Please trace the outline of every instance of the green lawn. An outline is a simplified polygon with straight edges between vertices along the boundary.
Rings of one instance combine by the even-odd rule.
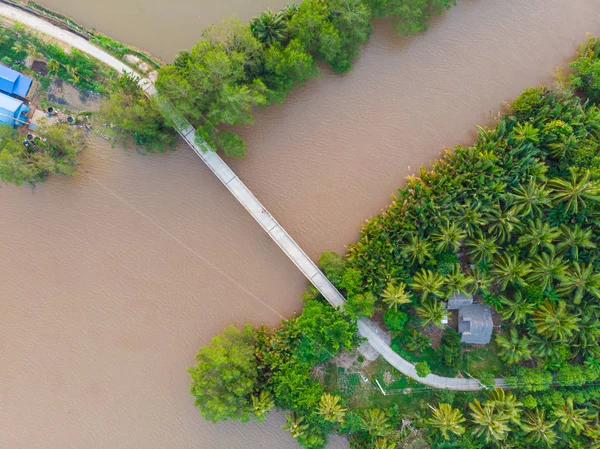
[[[505,369],[505,365],[498,355],[498,347],[494,339],[484,348],[468,349],[464,354],[462,370],[467,372],[471,375],[476,377],[484,373],[492,373],[497,377],[503,373]]]

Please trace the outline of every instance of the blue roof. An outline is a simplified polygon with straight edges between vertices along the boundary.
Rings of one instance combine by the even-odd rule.
[[[12,95],[16,95],[23,98],[27,96],[33,81],[32,79],[18,72],[3,65],[0,65],[0,91]]]
[[[15,118],[23,120],[26,119],[23,117],[19,117],[24,110],[24,106],[23,102],[17,99],[8,96],[4,94],[0,93],[0,123],[4,123],[14,127],[16,122]],[[22,123],[18,123],[19,125]]]

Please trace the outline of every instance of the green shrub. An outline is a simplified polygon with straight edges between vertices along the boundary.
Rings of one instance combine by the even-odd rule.
[[[581,90],[594,102],[598,103],[600,100],[600,61],[598,57],[600,49],[600,41],[596,38],[592,38],[581,46],[578,59],[570,64],[570,67],[574,69],[574,73],[570,75],[569,80],[572,86]]]
[[[324,273],[329,280],[337,287],[339,287],[341,283],[342,277],[344,273],[344,261],[343,256],[335,252],[326,251],[322,253],[322,254],[319,260],[319,263]]]
[[[429,363],[422,361],[424,362],[419,362],[415,364],[415,369],[418,376],[423,378],[431,374],[431,370],[428,364]]]
[[[75,168],[78,163],[77,154],[84,146],[84,137],[83,132],[65,124],[57,124],[49,126],[42,126],[36,131],[43,139],[27,147],[23,145],[23,136],[19,134],[8,125],[0,124],[0,180],[18,185],[25,183],[34,184],[45,179],[49,175],[54,174],[71,175],[75,172]]]
[[[444,365],[453,370],[457,372],[462,364],[462,351],[463,345],[461,342],[461,335],[455,330],[449,327],[444,330],[440,346],[437,351]]]
[[[122,145],[126,145],[132,142],[148,151],[163,151],[174,148],[177,136],[174,130],[165,120],[156,102],[148,98],[141,89],[138,83],[140,78],[124,72],[122,76],[112,82],[109,97],[102,103],[99,115],[99,120],[104,123],[109,124],[110,128],[102,128],[102,132],[108,134],[112,141]]]
[[[521,401],[524,407],[528,409],[535,409],[538,405],[536,398],[530,394],[521,398]]]
[[[345,310],[348,314],[356,319],[364,317],[370,318],[374,313],[375,303],[377,299],[373,293],[369,292],[358,294],[352,296],[348,296],[346,305]]]
[[[511,108],[516,115],[530,113],[540,107],[543,103],[543,99],[545,94],[542,88],[529,88],[524,91],[520,96],[515,99],[511,105]]]
[[[392,308],[388,308],[384,315],[384,321],[387,328],[391,331],[396,333],[404,330],[409,318],[407,314],[403,311]]]

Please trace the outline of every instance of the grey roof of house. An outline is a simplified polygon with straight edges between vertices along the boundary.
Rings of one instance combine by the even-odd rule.
[[[473,296],[466,296],[458,293],[454,293],[448,300],[447,305],[447,310],[456,310],[460,309],[465,306],[471,305],[473,302]]]
[[[462,334],[461,341],[469,344],[486,344],[490,342],[493,329],[493,325],[491,309],[487,306],[480,304],[474,304],[462,307],[459,309],[459,332]]]

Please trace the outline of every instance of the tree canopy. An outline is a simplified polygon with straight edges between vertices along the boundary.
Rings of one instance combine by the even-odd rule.
[[[41,139],[32,141],[28,146],[23,145],[24,137],[10,126],[5,124],[0,124],[0,180],[18,185],[26,183],[34,184],[45,179],[50,174],[73,175],[78,164],[77,153],[83,149],[85,144],[83,132],[66,124],[42,125],[36,132]]]
[[[252,403],[252,394],[255,389],[258,376],[257,364],[254,355],[255,349],[252,326],[247,325],[242,332],[233,326],[212,339],[210,344],[201,348],[195,358],[196,365],[187,369],[192,379],[190,392],[195,398],[195,404],[204,418],[212,422],[230,419],[248,420]]]
[[[147,98],[138,83],[140,78],[124,72],[120,77],[112,82],[109,97],[102,103],[99,115],[99,122],[110,125],[103,130],[117,144],[127,145],[131,142],[149,151],[163,151],[174,146],[176,139],[176,134],[172,127],[167,124],[155,100]]]
[[[179,53],[174,62],[160,69],[156,87],[162,98],[173,110],[196,126],[198,140],[206,142],[212,150],[221,150],[228,156],[241,157],[245,156],[245,144],[231,126],[253,123],[252,111],[255,107],[285,100],[286,93],[319,74],[317,62],[323,61],[339,74],[350,70],[362,44],[368,42],[372,29],[371,20],[375,17],[392,17],[399,32],[409,34],[424,30],[432,14],[439,14],[455,3],[450,0],[305,0],[297,5],[291,4],[279,12],[265,11],[246,24],[234,18],[224,20],[204,30],[201,39],[190,50]]]

